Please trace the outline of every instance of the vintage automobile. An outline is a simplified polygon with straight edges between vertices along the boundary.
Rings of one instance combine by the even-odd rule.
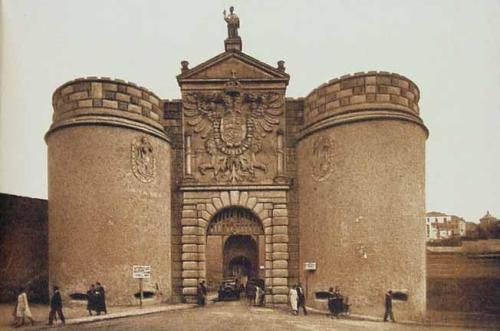
[[[238,284],[233,280],[222,280],[220,287],[219,285],[218,296],[218,301],[224,301],[239,300],[240,296],[240,289]]]

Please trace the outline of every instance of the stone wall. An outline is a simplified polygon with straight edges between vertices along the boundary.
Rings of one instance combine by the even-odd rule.
[[[287,195],[288,201],[288,218],[289,222],[288,226],[289,236],[289,287],[301,281],[299,272],[301,267],[299,263],[299,235],[300,231],[299,214],[299,206],[297,184],[297,160],[296,153],[297,137],[304,123],[304,98],[292,99],[294,98],[286,98],[286,127],[285,131],[286,147],[286,151],[285,172],[287,177],[291,179],[291,188]]]
[[[396,111],[406,112],[418,116],[419,112],[418,102],[420,97],[420,93],[417,86],[410,80],[403,76],[386,72],[380,72],[373,71],[366,73],[357,73],[353,75],[345,75],[340,78],[331,80],[312,91],[305,99],[305,110],[304,117],[305,127],[334,115],[340,115],[348,111],[352,112],[357,110],[370,108],[375,109],[382,109],[387,108]]]
[[[87,78],[69,82],[54,92],[54,121],[46,137],[48,148],[49,252],[49,285],[59,285],[64,298],[76,293],[85,293],[90,284],[99,281],[106,287],[109,304],[135,304],[138,290],[138,280],[132,278],[132,265],[150,265],[152,269],[151,279],[145,282],[145,290],[155,291],[156,285],[160,287],[166,301],[170,299],[172,290],[170,233],[171,169],[171,153],[170,144],[158,120],[161,101],[153,94],[145,89],[125,82],[106,79]]]
[[[425,141],[428,133],[417,114],[418,91],[414,84],[398,75],[372,73],[345,77],[325,84],[306,97],[304,114],[305,126],[300,135],[297,149],[300,235],[300,262],[317,262],[317,271],[301,272],[306,282],[309,304],[321,306],[325,303],[314,300],[314,292],[327,290],[331,286],[339,286],[344,294],[350,297],[353,312],[378,316],[383,315],[383,295],[389,289],[406,292],[409,300],[397,303],[401,319],[420,319],[425,311],[425,197],[424,193],[425,175]],[[402,95],[413,99],[412,103],[404,104]]]
[[[171,208],[171,227],[172,285],[172,302],[183,302],[182,291],[182,244],[181,240],[182,232],[181,220],[182,204],[182,193],[177,189],[183,178],[184,157],[182,129],[182,102],[179,98],[175,100],[163,100],[163,115],[160,122],[164,128],[165,132],[172,142],[172,153]]]
[[[48,270],[47,256],[48,252],[47,231],[47,200],[4,194],[0,194],[0,285],[0,302],[15,301],[18,287],[25,287],[31,302],[46,302],[48,298]]]
[[[432,310],[481,312],[498,313],[500,304],[500,259],[498,252],[471,252],[459,251],[435,252],[427,250],[427,307]]]

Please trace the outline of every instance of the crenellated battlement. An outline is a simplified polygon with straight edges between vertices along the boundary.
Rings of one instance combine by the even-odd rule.
[[[416,84],[406,77],[398,74],[381,71],[370,71],[341,76],[321,85],[308,94],[305,99],[304,112],[305,128],[328,118],[350,112],[366,110],[391,110],[407,114],[419,120],[419,108],[418,103],[420,96],[420,92]]]
[[[72,111],[90,108],[98,108],[122,111],[140,115],[157,122],[161,119],[161,99],[155,94],[149,90],[134,83],[125,81],[120,79],[111,79],[107,77],[87,77],[72,80],[62,85],[54,92],[52,100],[54,111],[54,122],[60,119],[70,117]]]

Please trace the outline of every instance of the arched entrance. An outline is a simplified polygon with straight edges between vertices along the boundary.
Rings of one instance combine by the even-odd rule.
[[[232,235],[226,239],[223,251],[223,279],[229,278],[250,279],[258,277],[258,248],[255,239],[248,235]]]
[[[244,282],[246,279],[261,278],[265,278],[261,271],[261,265],[264,265],[265,243],[263,227],[259,218],[249,210],[239,207],[229,207],[222,210],[215,214],[208,225],[207,234],[206,263],[207,277],[207,281],[209,288],[216,289],[223,279],[232,279],[237,278]]]

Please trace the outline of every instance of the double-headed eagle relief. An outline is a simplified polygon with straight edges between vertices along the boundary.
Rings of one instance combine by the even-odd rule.
[[[204,142],[205,151],[208,155],[208,162],[203,162],[198,165],[198,170],[203,175],[212,175],[216,181],[234,183],[246,181],[254,181],[257,171],[267,172],[269,166],[260,161],[257,154],[262,150],[264,137],[275,131],[280,122],[280,116],[283,111],[284,99],[282,94],[274,92],[243,92],[234,77],[233,71],[233,79],[227,85],[225,90],[220,92],[192,92],[184,94],[184,113],[188,125],[192,127],[195,134],[199,134]]]

